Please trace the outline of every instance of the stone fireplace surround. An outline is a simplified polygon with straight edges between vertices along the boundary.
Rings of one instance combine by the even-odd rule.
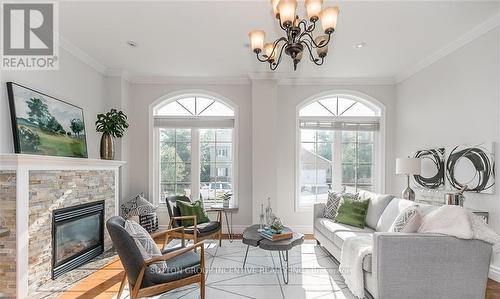
[[[8,236],[0,238],[0,291],[9,298],[26,298],[39,287],[50,280],[52,263],[52,210],[103,200],[105,204],[105,219],[118,214],[119,203],[119,168],[126,162],[94,159],[85,159],[15,154],[2,154],[0,158],[0,217],[5,220],[5,225],[10,232]],[[105,231],[104,240],[104,250],[111,248],[110,236]]]

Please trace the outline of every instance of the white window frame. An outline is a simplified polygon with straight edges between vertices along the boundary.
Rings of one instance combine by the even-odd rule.
[[[228,99],[218,94],[203,90],[183,90],[163,96],[153,102],[149,107],[149,193],[151,201],[155,204],[164,207],[165,203],[160,202],[161,191],[160,180],[159,145],[160,145],[159,128],[154,127],[154,122],[155,112],[166,104],[180,99],[192,97],[201,97],[213,99],[231,108],[234,112],[234,116],[230,117],[226,116],[200,116],[196,117],[180,116],[165,117],[171,119],[187,119],[191,122],[197,119],[213,121],[226,121],[230,119],[234,120],[234,124],[232,128],[232,143],[233,191],[232,204],[238,206],[238,133],[238,106]],[[195,127],[177,126],[173,125],[167,127],[172,129],[191,128],[191,199],[198,199],[200,190],[200,155],[199,128]],[[208,127],[211,129],[218,129],[215,127]]]
[[[380,127],[379,131],[375,131],[373,143],[373,157],[372,166],[373,192],[385,193],[385,106],[380,102],[374,98],[359,92],[347,90],[335,90],[321,93],[313,96],[300,103],[296,108],[296,138],[295,142],[296,146],[295,157],[295,212],[311,211],[314,204],[301,204],[301,170],[300,157],[302,144],[301,135],[300,120],[330,121],[334,120],[350,122],[363,121],[372,121],[376,120],[380,123]],[[333,97],[352,99],[368,106],[376,111],[378,116],[355,117],[343,116],[320,116],[316,117],[312,116],[300,116],[299,114],[301,109],[316,101]],[[342,180],[340,179],[342,175],[342,163],[341,150],[342,144],[341,131],[334,131],[334,137],[332,143],[333,147],[332,166],[332,188],[335,190],[340,190],[342,186]]]

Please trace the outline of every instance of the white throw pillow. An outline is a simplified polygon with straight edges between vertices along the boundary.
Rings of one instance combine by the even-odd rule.
[[[422,222],[422,215],[417,204],[406,208],[398,215],[394,221],[389,229],[389,232],[414,233],[417,232]]]
[[[132,237],[136,243],[142,256],[143,256],[144,260],[148,260],[154,257],[163,256],[157,245],[150,235],[141,225],[134,221],[126,220],[125,223],[125,229]],[[167,268],[167,263],[163,261],[152,264],[148,267],[151,272],[158,273],[163,273]]]

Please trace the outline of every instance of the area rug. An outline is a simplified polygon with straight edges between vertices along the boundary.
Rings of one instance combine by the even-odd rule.
[[[240,240],[236,240],[232,243],[225,239],[221,248],[214,242],[206,241],[206,265],[207,269],[206,294],[207,299],[227,298],[236,299],[241,298],[304,299],[319,298],[323,299],[333,298],[338,299],[355,298],[348,289],[338,271],[338,263],[321,247],[316,245],[315,241],[305,241],[303,245],[294,247],[289,253],[290,270],[289,275],[289,283],[285,284],[283,280],[278,253],[262,250],[258,248],[250,247],[247,260],[246,267],[242,268],[246,247]],[[158,299],[176,298],[191,299],[199,298],[199,285],[191,285],[153,298]],[[129,298],[127,288],[119,299]]]

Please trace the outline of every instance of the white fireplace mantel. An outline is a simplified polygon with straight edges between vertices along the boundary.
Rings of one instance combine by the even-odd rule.
[[[28,291],[28,277],[29,257],[28,252],[29,232],[29,172],[32,170],[110,170],[115,172],[115,215],[118,215],[119,203],[119,168],[127,162],[121,161],[62,157],[21,154],[0,154],[0,171],[16,171],[16,237],[17,250],[16,271],[16,286],[17,298],[26,298],[29,296]]]
[[[127,162],[122,161],[110,160],[94,159],[48,156],[21,154],[0,154],[0,170],[15,170],[19,168],[23,168],[31,170],[55,170],[78,169],[117,169]]]

